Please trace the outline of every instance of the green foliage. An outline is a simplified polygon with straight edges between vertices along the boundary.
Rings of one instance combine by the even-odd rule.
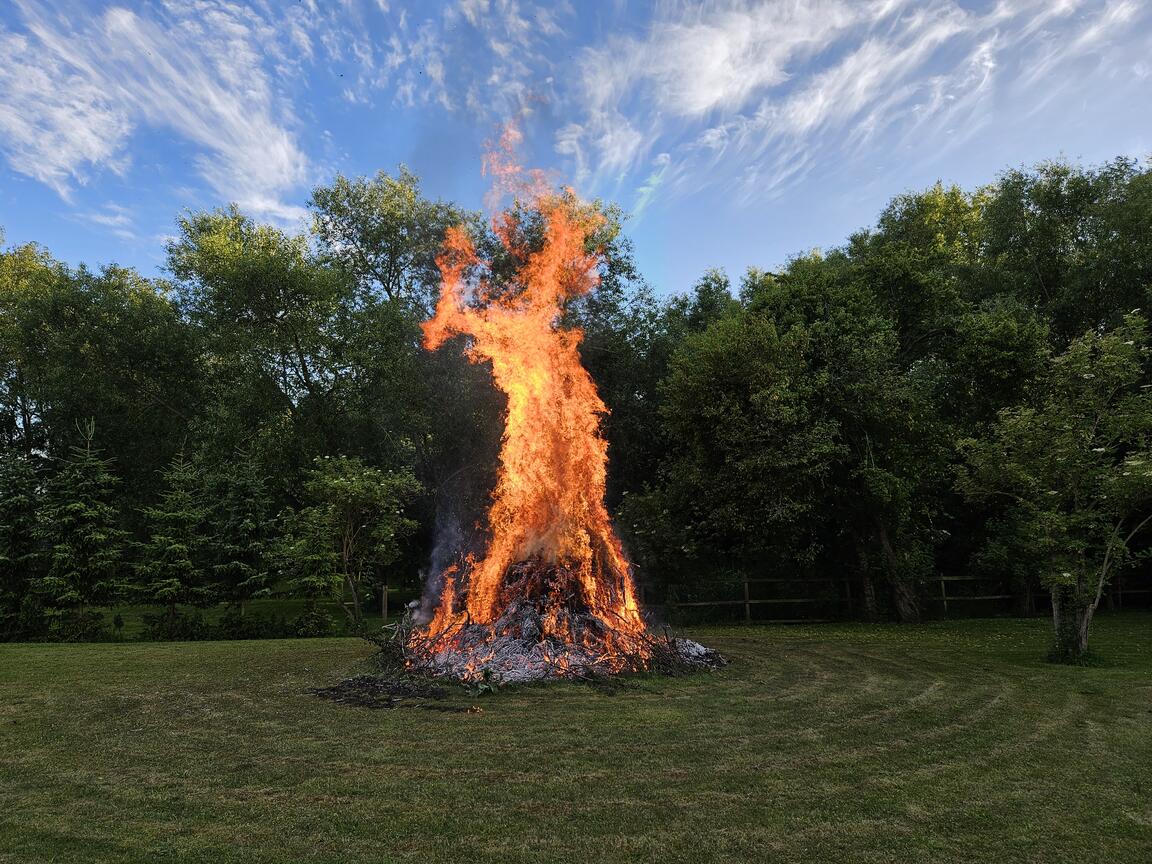
[[[967,463],[958,470],[958,486],[969,498],[1003,500],[1011,527],[1028,538],[1041,582],[1052,592],[1056,633],[1054,653],[1058,658],[1077,659],[1087,651],[1088,629],[1104,587],[1113,572],[1131,559],[1130,543],[1150,519],[1147,509],[1152,501],[1152,396],[1142,387],[1148,328],[1140,316],[1130,313],[1120,327],[1104,333],[1089,331],[1052,359],[1027,404],[1003,410],[989,437],[960,442]]]
[[[1152,203],[1152,172],[1130,159],[1120,158],[1097,169],[1085,169],[1061,162],[1044,163],[1033,170],[1008,170],[989,191],[985,214],[985,259],[989,265],[986,280],[990,288],[1012,295],[1040,311],[1049,320],[1059,348],[1089,329],[1117,327],[1130,309],[1146,307],[1152,279],[1152,237],[1148,229]]]
[[[0,450],[0,639],[21,634],[25,628],[20,624],[21,609],[28,592],[29,584],[39,576],[42,559],[35,535],[41,491],[39,478],[30,460],[13,450]]]
[[[164,487],[159,504],[144,509],[145,525],[148,537],[140,552],[134,591],[143,602],[166,606],[174,616],[177,604],[204,605],[214,599],[204,571],[206,541],[204,531],[208,508],[202,497],[202,482],[194,464],[180,453],[164,473]]]
[[[662,389],[664,430],[673,447],[662,469],[659,490],[627,500],[623,518],[630,532],[651,553],[667,556],[659,562],[669,567],[678,558],[689,564],[713,557],[732,563],[785,553],[818,500],[819,480],[840,453],[831,424],[813,415],[813,393],[820,383],[804,373],[809,334],[800,326],[781,334],[772,319],[759,315],[741,315],[721,319],[702,332],[688,337],[673,359]]]
[[[408,471],[388,471],[367,467],[358,459],[346,457],[328,458],[317,458],[304,486],[306,506],[286,517],[286,528],[280,551],[280,559],[295,591],[313,601],[345,589],[350,601],[349,616],[355,627],[363,620],[361,604],[366,585],[374,573],[394,562],[399,555],[401,539],[416,528],[416,524],[404,515],[402,508],[420,489],[419,481]]]
[[[272,500],[267,483],[256,461],[249,453],[237,452],[231,461],[213,467],[203,481],[207,494],[205,518],[205,553],[214,597],[241,607],[249,600],[268,595],[271,587]]]
[[[73,610],[80,618],[89,607],[105,603],[121,594],[125,584],[123,564],[126,533],[120,526],[120,516],[114,504],[119,480],[112,474],[109,460],[103,459],[92,445],[94,424],[84,426],[84,446],[75,448],[48,483],[35,535],[46,550],[47,565],[43,575],[35,581],[33,589],[48,607],[57,610]]]
[[[864,615],[912,620],[929,608],[928,579],[939,574],[1006,579],[1021,610],[1045,586],[1077,645],[1107,575],[1140,559],[1144,545],[1132,531],[1152,510],[1142,486],[1145,356],[1138,351],[1152,277],[1152,169],[1123,159],[1092,169],[1057,162],[1009,172],[971,192],[941,185],[895,197],[873,226],[826,253],[798,256],[774,273],[751,268],[736,288],[721,271],[709,271],[684,295],[663,298],[637,271],[622,211],[608,202],[565,202],[598,223],[586,246],[602,255],[597,289],[568,303],[557,326],[581,328],[581,354],[609,410],[601,426],[609,444],[608,498],[643,579],[701,593],[737,575],[840,576],[861,588]],[[99,635],[103,624],[83,610],[126,588],[161,605],[222,601],[234,609],[226,632],[323,632],[332,625],[312,616],[279,629],[241,623],[247,602],[270,595],[342,599],[355,626],[364,600],[383,579],[415,593],[420,572],[446,537],[459,549],[478,545],[494,476],[504,406],[486,371],[451,351],[424,352],[420,328],[438,284],[435,260],[446,226],[466,222],[490,266],[490,292],[516,291],[515,261],[477,214],[422,196],[417,179],[403,167],[394,175],[337,179],[313,191],[311,228],[301,234],[258,223],[234,208],[183,215],[166,254],[171,283],[118,267],[72,269],[32,244],[0,251],[0,636]],[[543,214],[515,203],[513,232],[528,250],[542,240]],[[202,632],[173,616],[165,632]],[[100,430],[100,456],[90,448],[89,420]]]
[[[154,496],[159,472],[178,447],[178,438],[199,403],[200,389],[196,334],[181,319],[166,287],[125,268],[107,267],[98,272],[63,267],[33,245],[0,254],[0,441],[25,453],[58,455],[83,442],[76,432],[91,419],[100,431],[102,447],[116,463],[124,483],[119,492],[126,512],[133,512]]]
[[[312,608],[305,611],[290,623],[290,629],[293,635],[302,638],[318,638],[330,636],[334,633],[335,627],[331,616],[316,608]]]
[[[170,607],[163,612],[156,614],[148,614],[143,617],[143,638],[147,641],[199,641],[218,638],[218,634],[204,619],[203,615],[198,612],[188,613]]]
[[[439,274],[435,261],[447,229],[471,218],[466,212],[448,203],[425,199],[420,194],[418,178],[402,165],[394,178],[381,170],[374,178],[361,177],[352,179],[339,175],[330,185],[317,187],[312,193],[313,229],[327,258],[353,277],[369,293],[379,292],[384,298],[430,308],[439,282]]]

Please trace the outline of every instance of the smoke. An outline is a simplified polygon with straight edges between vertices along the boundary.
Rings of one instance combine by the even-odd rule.
[[[495,484],[506,399],[493,385],[489,366],[469,363],[463,350],[466,339],[458,336],[451,350],[424,353],[423,361],[428,365],[428,379],[431,383],[430,409],[435,433],[431,470],[435,492],[433,538],[427,568],[421,571],[424,591],[415,614],[416,624],[425,623],[439,603],[447,571],[454,567],[463,570],[468,555],[482,555],[488,539],[486,516]]]

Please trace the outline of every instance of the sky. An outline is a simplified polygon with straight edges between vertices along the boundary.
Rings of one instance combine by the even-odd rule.
[[[310,189],[340,174],[355,176],[406,165],[421,177],[423,193],[481,209],[487,184],[479,170],[485,143],[510,118],[521,118],[524,163],[547,169],[556,182],[621,205],[642,274],[659,293],[687,290],[707,268],[722,267],[736,280],[749,266],[775,270],[793,255],[832,247],[872,223],[892,196],[943,181],[973,189],[1006,169],[1057,157],[1092,165],[1122,155],[1143,159],[1152,154],[1152,3],[1147,0],[656,0],[572,0],[550,4],[508,0],[234,0],[161,0],[109,3],[92,0],[5,0],[0,5],[0,221],[8,246],[35,240],[67,263],[131,265],[150,275],[163,275],[164,246],[181,212],[236,204],[252,217],[292,231],[305,230]]]

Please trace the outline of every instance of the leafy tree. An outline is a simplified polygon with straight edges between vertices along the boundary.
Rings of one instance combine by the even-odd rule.
[[[308,239],[256,224],[235,209],[190,215],[181,221],[181,234],[168,248],[169,266],[178,280],[182,307],[203,334],[203,344],[210,358],[208,415],[200,427],[211,440],[205,445],[217,453],[246,449],[285,491],[297,485],[315,457],[344,452],[389,462],[411,457],[411,443],[425,435],[425,380],[419,365],[418,322],[409,309],[360,295],[352,277],[313,252]]]
[[[43,348],[36,331],[46,324],[41,313],[59,280],[64,278],[64,268],[36,244],[27,244],[15,249],[0,251],[0,437],[5,445],[21,449],[28,458],[46,445],[47,430],[40,415],[41,407],[36,378],[32,368],[34,359]]]
[[[857,270],[857,276],[875,297],[877,305],[894,324],[903,356],[908,363],[935,353],[952,328],[952,322],[982,296],[980,274],[984,236],[983,214],[987,196],[983,190],[969,195],[960,189],[937,184],[926,191],[897,196],[882,213],[874,230],[860,232],[851,238],[845,252]]]
[[[1117,327],[1130,309],[1145,307],[1152,275],[1152,170],[1140,167],[1133,159],[1121,158],[1095,168],[1083,168],[1063,162],[1046,162],[1031,170],[1018,169],[1005,172],[991,189],[985,208],[983,257],[987,263],[987,289],[1010,295],[1036,309],[1049,321],[1057,350],[1088,329]]]
[[[143,509],[148,536],[140,551],[135,594],[146,602],[167,607],[167,616],[175,621],[178,604],[205,605],[213,598],[204,573],[204,555],[205,547],[204,524],[208,510],[201,498],[201,480],[194,464],[179,453],[164,473],[164,486],[159,504]]]
[[[783,274],[748,273],[741,293],[751,313],[770,316],[781,329],[801,327],[807,332],[806,375],[813,383],[812,411],[831,427],[841,453],[817,485],[825,500],[809,523],[808,541],[825,569],[860,573],[866,610],[870,618],[878,615],[872,571],[885,581],[896,613],[905,622],[920,618],[918,590],[921,579],[932,571],[937,502],[945,467],[942,432],[929,385],[920,366],[906,367],[902,360],[895,323],[879,308],[874,295],[845,256],[835,253],[826,257],[816,254],[794,259]]]
[[[306,600],[308,613],[316,615],[318,602],[336,596],[341,586],[338,551],[331,541],[329,515],[323,508],[303,508],[299,510],[284,510],[279,517],[280,525],[272,552],[287,593]]]
[[[122,594],[125,583],[122,571],[126,538],[115,503],[119,480],[110,471],[110,460],[102,459],[92,443],[96,425],[90,422],[82,427],[83,446],[76,447],[47,483],[45,498],[35,536],[46,548],[47,569],[33,587],[49,608],[72,611],[82,626],[89,607],[109,602]]]
[[[372,178],[360,177],[351,179],[338,175],[330,185],[314,188],[310,203],[313,213],[313,230],[326,257],[352,276],[365,291],[378,294],[385,299],[414,305],[422,309],[430,309],[439,283],[439,272],[435,262],[448,228],[467,221],[475,221],[475,217],[450,204],[421,197],[418,177],[402,166],[395,177],[381,171]]]
[[[1118,328],[1103,334],[1092,330],[1072,342],[1067,350],[1053,358],[1028,404],[1002,411],[990,437],[961,443],[968,463],[958,473],[958,487],[971,499],[1003,501],[1008,517],[1033,546],[1033,556],[1042,568],[1040,578],[1051,593],[1054,629],[1053,659],[1075,663],[1087,654],[1090,624],[1111,574],[1133,559],[1131,543],[1152,518],[1152,397],[1141,385],[1147,340],[1146,325],[1142,317],[1131,313]]]
[[[164,285],[125,268],[107,267],[99,271],[65,269],[33,246],[0,255],[0,322],[0,417],[7,440],[27,453],[65,454],[77,443],[76,429],[91,419],[101,431],[101,445],[126,483],[118,491],[130,519],[140,504],[154,497],[160,470],[171,457],[198,402],[199,386],[194,333],[181,321]]]
[[[31,462],[22,453],[6,448],[0,451],[0,640],[15,635],[21,606],[29,595],[29,586],[40,574],[41,557],[35,535],[41,493],[40,480]]]
[[[789,560],[803,544],[802,528],[820,502],[820,487],[835,461],[842,457],[842,446],[835,439],[835,427],[815,412],[814,398],[820,380],[805,373],[810,334],[800,325],[782,332],[768,315],[741,314],[720,319],[702,332],[689,336],[673,358],[668,376],[662,385],[662,421],[671,449],[660,470],[658,484],[645,494],[626,498],[621,519],[649,562],[664,574],[685,573],[701,567],[753,568]]]
[[[409,471],[387,471],[367,467],[355,457],[318,458],[305,483],[305,498],[309,503],[290,519],[282,551],[282,560],[290,562],[292,584],[302,594],[312,600],[335,592],[339,586],[350,599],[349,619],[354,626],[360,626],[363,616],[362,603],[366,586],[375,571],[395,561],[400,552],[400,540],[415,528],[415,523],[403,515],[402,508],[420,489],[418,482]]]

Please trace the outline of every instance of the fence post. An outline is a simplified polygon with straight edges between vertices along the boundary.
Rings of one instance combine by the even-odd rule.
[[[383,624],[388,624],[389,608],[388,587],[387,578],[385,577],[382,587],[381,612],[382,611]]]
[[[948,617],[948,608],[946,586],[946,582],[942,573],[940,576],[940,585],[943,608],[943,616],[946,620]]]
[[[751,609],[749,584],[746,572],[743,576],[744,613],[745,621],[746,626],[751,624]]]

